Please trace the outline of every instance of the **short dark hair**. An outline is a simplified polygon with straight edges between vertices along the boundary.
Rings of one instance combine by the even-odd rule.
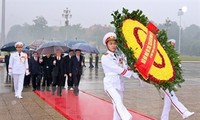
[[[75,52],[78,51],[82,51],[80,49],[76,49]]]
[[[33,54],[35,53],[39,54],[38,53],[37,51],[34,51]]]
[[[75,50],[69,49],[68,52],[71,52]]]

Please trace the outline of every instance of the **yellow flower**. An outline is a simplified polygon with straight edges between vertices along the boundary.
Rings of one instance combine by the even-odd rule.
[[[134,56],[138,59],[142,51],[142,49],[146,40],[147,36],[148,29],[142,24],[136,20],[128,19],[124,21],[122,27],[122,32],[127,43],[128,48],[132,48],[132,49],[134,52]],[[161,43],[157,42],[157,50],[153,65],[151,67],[149,73],[149,79],[155,82],[160,83],[158,82],[173,80],[174,76],[174,70],[170,60],[168,56],[163,48],[160,44]],[[137,29],[137,33],[135,32]]]

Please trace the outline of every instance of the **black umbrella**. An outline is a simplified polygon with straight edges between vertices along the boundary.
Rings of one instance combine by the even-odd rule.
[[[48,42],[43,44],[39,46],[37,50],[36,51],[41,54],[53,54],[57,51],[55,50],[61,50],[61,52],[64,52],[68,50],[70,48],[66,46],[63,42],[57,41],[50,41]]]
[[[84,52],[91,53],[96,53],[94,54],[98,53],[99,53],[99,52],[96,47],[89,45],[91,44],[85,43],[77,43],[71,47],[71,49],[75,49],[73,50],[78,49],[79,49]]]
[[[11,52],[12,51],[16,51],[15,44],[17,42],[10,42],[6,44],[1,47],[1,51]]]
[[[18,42],[10,42],[6,44],[1,47],[1,51],[9,52],[16,51],[15,44]],[[23,47],[23,51],[24,50],[30,49],[28,47],[24,45]]]

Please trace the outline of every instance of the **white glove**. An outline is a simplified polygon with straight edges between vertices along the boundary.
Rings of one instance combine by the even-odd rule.
[[[26,76],[30,74],[29,70],[26,70],[25,74]]]
[[[9,70],[8,75],[12,76],[10,75],[12,75],[12,70]]]
[[[138,74],[133,72],[132,76],[136,79],[140,79],[139,78]]]
[[[7,74],[11,76],[13,74],[10,72]]]

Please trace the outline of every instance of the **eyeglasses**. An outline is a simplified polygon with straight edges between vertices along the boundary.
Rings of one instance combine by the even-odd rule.
[[[15,47],[18,48],[23,48],[21,47]]]

